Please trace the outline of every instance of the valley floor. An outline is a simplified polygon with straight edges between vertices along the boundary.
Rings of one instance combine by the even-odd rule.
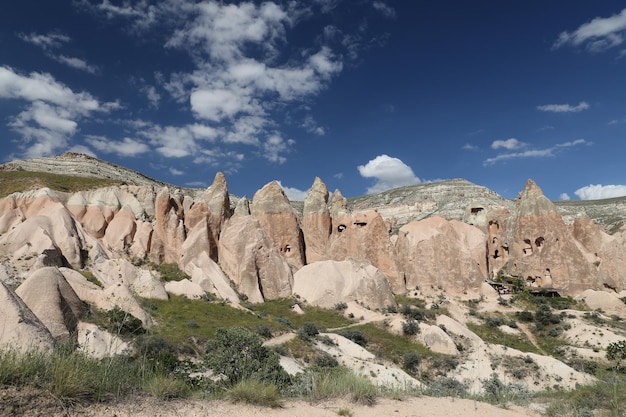
[[[15,408],[11,411],[5,409],[0,415],[4,416],[15,415],[73,417],[171,417],[177,416],[196,417],[218,416],[223,417],[249,417],[253,416],[276,417],[331,417],[336,416],[373,417],[389,416],[410,417],[537,417],[541,414],[526,408],[511,405],[506,409],[496,406],[472,400],[453,398],[412,397],[401,400],[379,398],[374,406],[355,404],[347,400],[338,400],[314,403],[302,401],[284,401],[282,408],[269,408],[240,404],[234,404],[223,401],[190,399],[163,401],[145,397],[113,403],[93,404],[86,406],[76,405],[65,409],[44,399],[40,399],[42,408],[34,408],[37,402],[21,405],[25,408]]]

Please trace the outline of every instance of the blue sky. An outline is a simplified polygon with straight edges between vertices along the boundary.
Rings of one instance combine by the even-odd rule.
[[[580,2],[564,1],[474,1],[326,0],[258,2],[171,0],[152,1],[76,0],[23,0],[5,4],[0,15],[0,134],[2,161],[58,154],[69,150],[87,153],[180,186],[208,187],[217,171],[225,172],[231,193],[250,196],[270,180],[279,180],[291,198],[301,199],[316,177],[350,197],[404,185],[461,177],[487,187],[508,198],[515,198],[529,177],[535,180],[550,199],[587,199],[626,195],[626,10],[623,1]]]

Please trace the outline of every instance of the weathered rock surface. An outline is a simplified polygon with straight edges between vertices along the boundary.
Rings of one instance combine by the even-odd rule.
[[[294,274],[294,283],[293,292],[303,298],[310,304],[326,308],[333,308],[336,304],[352,301],[356,301],[371,309],[382,309],[396,304],[391,287],[383,273],[367,261],[353,258],[349,258],[343,261],[321,261],[305,266]]]
[[[239,289],[241,293],[245,294],[251,302],[261,302],[266,299],[275,299],[291,295],[293,283],[293,277],[290,266],[271,240],[258,220],[250,215],[235,214],[225,225],[220,238],[219,256],[220,264],[225,272]]]
[[[302,234],[296,213],[285,194],[282,188],[276,181],[272,181],[255,193],[251,207],[251,213],[258,221],[272,242],[275,248],[279,250],[282,255],[291,267],[295,272],[305,264],[305,258],[304,243]]]
[[[404,276],[407,288],[418,288],[425,292],[439,291],[443,288],[459,293],[469,290],[478,290],[487,273],[486,268],[485,235],[477,228],[458,221],[448,221],[438,216],[435,216],[424,220],[412,222],[400,228],[395,250],[398,268]]]
[[[577,242],[551,201],[546,198],[541,190],[533,181],[529,180],[517,200],[516,207],[511,217],[503,240],[507,243],[509,249],[508,260],[504,267],[507,274],[523,277],[529,285],[560,288],[566,294],[576,294],[588,289],[597,289],[602,285],[592,259],[588,259],[589,254]]]
[[[329,194],[326,185],[317,176],[313,185],[304,200],[302,219],[302,231],[304,236],[306,260],[309,264],[318,261],[328,259],[328,248],[332,225],[328,203]]]
[[[78,320],[87,312],[87,307],[74,291],[58,268],[48,267],[36,270],[17,288],[16,293],[47,328],[56,340],[69,340],[76,337]]]
[[[341,261],[351,257],[361,259],[367,259],[387,277],[394,291],[404,292],[405,288],[404,282],[399,274],[394,257],[393,246],[389,237],[389,232],[381,216],[372,210],[343,215],[339,217],[333,217],[333,230],[330,238],[329,259]]]
[[[4,284],[4,282],[0,281],[0,347],[11,347],[23,352],[31,350],[50,350],[53,346],[54,340],[49,330],[37,317],[17,294]]]
[[[120,355],[132,354],[132,348],[127,342],[92,323],[79,322],[77,328],[78,335],[77,342],[79,345],[79,350],[92,357],[98,359]]]

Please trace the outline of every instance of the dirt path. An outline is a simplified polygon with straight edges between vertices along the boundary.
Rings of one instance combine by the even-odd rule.
[[[249,417],[253,416],[274,417],[335,417],[339,415],[349,415],[363,417],[395,416],[402,417],[540,417],[537,413],[529,409],[510,405],[507,409],[476,401],[453,398],[411,397],[401,400],[382,398],[373,406],[359,405],[343,399],[316,403],[301,401],[285,401],[282,408],[274,409],[242,404],[233,404],[222,401],[195,400],[159,401],[147,398],[124,403],[95,405],[84,408],[76,407],[64,413],[50,415],[59,417],[166,417],[182,416],[191,417]]]
[[[526,324],[520,323],[518,321],[517,325],[519,329],[520,330],[524,333],[529,340],[539,351],[542,355],[547,355],[545,351],[540,347],[535,336],[534,335],[530,330]]]

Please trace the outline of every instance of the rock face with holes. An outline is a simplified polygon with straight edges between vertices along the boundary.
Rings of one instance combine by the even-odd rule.
[[[435,216],[428,219],[411,222],[400,228],[395,247],[395,252],[398,268],[405,279],[407,288],[418,288],[425,292],[437,292],[444,288],[459,293],[469,290],[478,290],[486,274],[486,266],[485,235],[479,228],[454,220],[448,221],[441,217]]]
[[[334,216],[332,220],[333,229],[330,237],[329,258],[340,262],[350,257],[367,260],[387,277],[394,291],[401,293],[405,291],[405,283],[398,272],[393,254],[393,247],[388,230],[381,216],[375,210],[369,210],[349,214]]]
[[[503,239],[507,242],[509,250],[509,258],[503,269],[506,274],[523,277],[529,286],[560,288],[565,294],[576,294],[588,289],[599,289],[602,285],[593,258],[575,238],[552,202],[544,196],[542,191],[533,180],[529,180],[517,199],[516,207],[509,220]]]
[[[250,206],[251,213],[256,219],[272,242],[274,247],[279,251],[290,266],[295,272],[305,264],[305,256],[303,235],[300,227],[296,213],[278,182],[272,181],[255,193],[251,207]]]

